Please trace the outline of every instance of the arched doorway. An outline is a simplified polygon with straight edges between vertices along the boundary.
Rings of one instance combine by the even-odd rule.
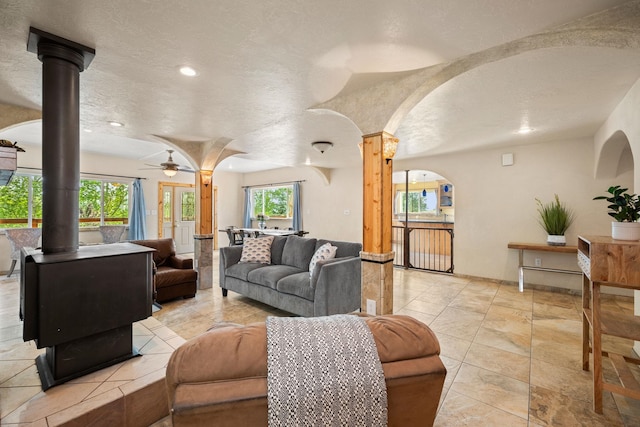
[[[455,215],[454,192],[453,185],[444,177],[431,171],[423,170],[394,171],[392,179],[393,191],[392,245],[395,253],[394,266],[449,273],[454,273],[454,246],[453,242]]]

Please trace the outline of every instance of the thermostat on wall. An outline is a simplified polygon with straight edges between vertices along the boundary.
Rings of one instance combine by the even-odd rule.
[[[504,153],[506,154],[502,154],[502,166],[510,166],[514,164],[514,158],[513,153]]]

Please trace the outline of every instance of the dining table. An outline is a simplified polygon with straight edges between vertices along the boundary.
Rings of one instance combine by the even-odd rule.
[[[236,228],[235,230],[243,231],[245,236],[256,235],[262,235],[285,236],[299,234],[301,231],[284,229],[268,228],[261,229],[259,228]]]

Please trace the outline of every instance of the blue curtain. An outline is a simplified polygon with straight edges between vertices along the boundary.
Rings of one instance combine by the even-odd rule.
[[[300,200],[300,183],[296,181],[293,185],[293,217],[292,228],[297,231],[302,230],[302,218]]]
[[[145,215],[146,211],[143,191],[140,178],[135,178],[133,185],[133,198],[132,209],[130,213],[129,224],[129,232],[128,236],[129,240],[141,240],[146,238],[146,217]]]
[[[243,227],[246,228],[251,228],[251,189],[249,188],[245,188],[244,205],[244,210]]]

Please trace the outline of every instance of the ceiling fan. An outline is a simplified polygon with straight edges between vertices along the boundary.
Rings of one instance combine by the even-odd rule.
[[[166,176],[171,177],[175,176],[178,171],[184,172],[195,173],[195,171],[191,169],[181,167],[180,165],[174,162],[172,158],[172,154],[174,150],[169,149],[166,150],[169,154],[167,161],[159,164],[161,165],[157,165],[145,164],[148,166],[152,166],[152,168],[144,168],[147,169],[161,169]]]

